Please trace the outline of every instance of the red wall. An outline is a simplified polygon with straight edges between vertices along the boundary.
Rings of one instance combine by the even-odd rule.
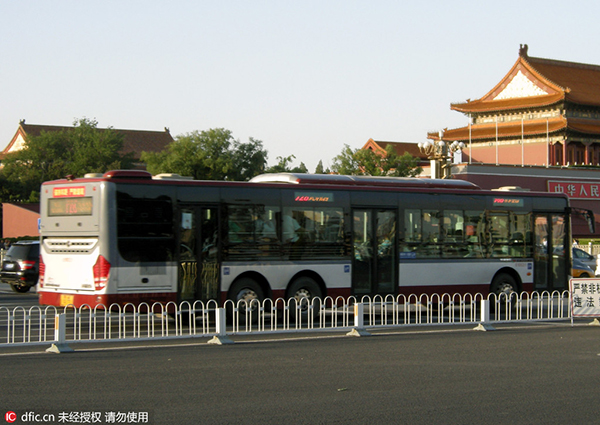
[[[3,217],[2,224],[2,237],[6,238],[10,238],[26,236],[38,236],[39,234],[38,228],[39,208],[39,204],[18,204],[2,203],[2,210]]]

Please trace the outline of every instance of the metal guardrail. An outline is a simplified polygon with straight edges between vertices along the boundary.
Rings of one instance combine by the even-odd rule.
[[[589,243],[591,244],[575,244],[572,246],[581,249],[586,252],[597,257],[600,255],[600,244],[595,244]]]
[[[213,301],[209,302],[154,304],[98,306],[92,309],[88,306],[59,308],[38,306],[9,308],[0,306],[0,347],[13,346],[17,344],[53,344],[55,351],[63,351],[72,343],[145,340],[175,338],[214,337],[210,342],[219,344],[231,342],[228,337],[235,335],[322,331],[342,331],[357,335],[365,335],[370,330],[392,327],[444,325],[475,325],[486,330],[498,323],[571,319],[571,295],[569,291],[546,292],[515,294],[511,297],[474,295],[413,295],[338,298],[287,300],[282,299],[234,303],[228,300],[222,308]]]

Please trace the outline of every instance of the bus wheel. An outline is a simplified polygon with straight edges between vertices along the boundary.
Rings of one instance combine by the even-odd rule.
[[[230,298],[239,310],[240,321],[245,321],[247,315],[250,317],[252,322],[257,321],[258,317],[259,303],[262,303],[264,299],[264,292],[258,283],[253,279],[245,277],[236,281],[230,290]]]
[[[322,292],[320,286],[311,278],[306,276],[302,276],[293,281],[288,290],[288,299],[296,299],[296,306],[300,306],[300,311],[307,311],[309,305],[313,302],[314,298],[318,298],[322,299]],[[295,307],[293,304],[292,302],[292,306]]]
[[[499,273],[494,279],[491,285],[491,292],[497,295],[497,299],[503,306],[508,302],[512,303],[515,299],[518,291],[518,287],[516,282],[514,278],[510,275],[506,273]]]

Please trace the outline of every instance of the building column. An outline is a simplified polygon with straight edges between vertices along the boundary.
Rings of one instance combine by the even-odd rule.
[[[583,144],[585,148],[585,164],[592,164],[593,162],[593,150],[591,147],[591,142],[583,142]]]

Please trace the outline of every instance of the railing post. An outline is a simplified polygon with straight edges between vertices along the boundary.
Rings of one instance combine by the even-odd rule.
[[[345,335],[350,336],[358,336],[356,337],[365,336],[370,336],[371,334],[366,331],[364,325],[364,305],[361,301],[360,303],[354,303],[354,328]]]
[[[51,347],[46,350],[46,352],[59,353],[71,352],[75,351],[66,344],[66,313],[63,313],[55,315],[55,343]]]
[[[483,331],[492,331],[496,329],[490,324],[490,299],[484,299],[480,301],[480,322],[478,326],[474,328],[474,330]]]
[[[227,336],[226,331],[226,312],[225,308],[216,308],[216,335],[212,339],[208,341],[208,344],[224,345],[225,344],[233,344],[234,342]]]

